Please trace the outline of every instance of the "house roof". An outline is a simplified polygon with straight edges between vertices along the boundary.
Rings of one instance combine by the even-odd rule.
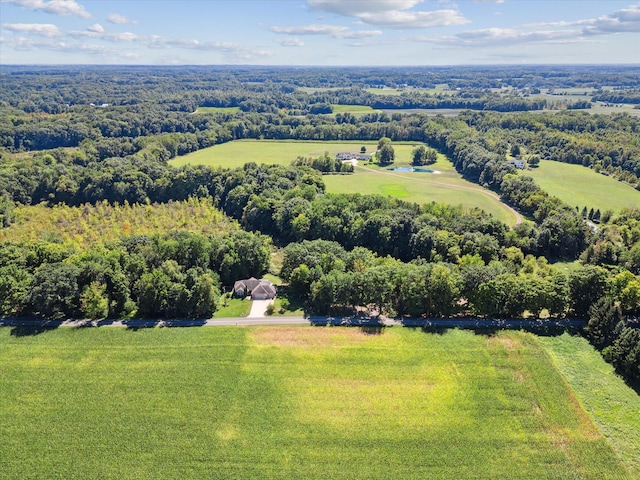
[[[270,295],[274,295],[276,294],[276,290],[274,286],[269,283],[263,282],[265,283],[260,283],[257,287],[252,290],[251,294],[253,295],[262,294]]]

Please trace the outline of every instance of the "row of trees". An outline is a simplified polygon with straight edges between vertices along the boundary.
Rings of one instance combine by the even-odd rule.
[[[537,318],[544,309],[550,315],[556,317],[571,315],[585,318],[593,304],[607,294],[624,305],[624,314],[640,314],[640,279],[627,270],[611,277],[605,269],[593,266],[585,266],[566,274],[549,265],[543,257],[524,256],[515,246],[504,249],[499,260],[484,261],[478,254],[465,254],[455,262],[431,262],[417,261],[406,263],[387,257],[381,257],[361,246],[347,252],[337,243],[318,240],[292,244],[285,248],[281,275],[290,282],[292,290],[305,299],[312,311],[325,314],[335,309],[355,311],[360,307],[380,314],[440,317],[456,314],[465,314],[504,318],[517,318],[527,313]]]

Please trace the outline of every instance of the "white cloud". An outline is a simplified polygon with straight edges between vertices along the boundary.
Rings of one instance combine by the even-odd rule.
[[[82,5],[78,4],[75,0],[52,0],[48,1],[42,0],[0,0],[4,3],[11,3],[30,10],[40,10],[49,13],[59,15],[69,15],[78,16],[84,18],[90,18],[91,16]]]
[[[546,31],[524,32],[518,29],[490,28],[465,32],[452,36],[432,38],[428,37],[415,37],[411,40],[461,48],[473,48],[497,46],[513,46],[525,44],[541,44],[576,43],[584,41],[580,36],[580,32],[575,30],[565,31]]]
[[[586,26],[583,31],[585,35],[604,35],[613,33],[632,32],[640,32],[640,5],[633,5],[628,8],[619,10],[610,15],[600,17],[595,19],[584,20],[576,23]]]
[[[341,39],[367,38],[377,36],[382,34],[382,31],[378,30],[355,31],[343,26],[320,24],[314,24],[298,27],[281,27],[275,26],[270,28],[274,33],[290,35],[323,35]]]
[[[315,10],[324,11],[345,16],[358,18],[361,22],[380,27],[395,29],[418,29],[447,26],[462,25],[469,23],[467,19],[455,9],[446,9],[430,11],[414,10],[411,9],[424,1],[422,0],[379,0],[373,1],[351,0],[308,0],[308,5]]]
[[[107,21],[114,24],[136,24],[139,22],[132,20],[128,19],[127,17],[119,14],[113,13],[112,13],[107,16]]]
[[[619,10],[611,14],[592,19],[584,19],[571,22],[563,21],[527,24],[512,28],[491,28],[468,31],[459,33],[453,36],[437,37],[415,37],[411,40],[431,43],[460,48],[486,47],[493,46],[512,46],[526,44],[560,44],[579,43],[588,41],[595,36],[609,35],[617,33],[635,33],[640,32],[640,5],[633,5],[628,8]]]
[[[98,33],[102,33],[105,31],[103,27],[99,24],[97,23],[93,25],[88,27],[87,28],[88,31]]]
[[[26,24],[22,23],[14,24],[8,24],[6,23],[1,26],[5,29],[11,31],[42,36],[51,38],[60,36],[60,32],[57,26],[52,24]]]
[[[313,9],[337,14],[347,16],[358,17],[364,14],[373,14],[399,10],[405,10],[414,7],[424,0],[379,0],[373,1],[351,0],[308,0],[308,5]]]
[[[570,22],[564,21],[540,23],[528,24],[523,27],[530,29],[549,28],[582,27],[582,33],[586,35],[606,35],[614,33],[635,32],[640,32],[640,5],[633,5],[628,8],[619,10],[609,15],[602,16],[594,19],[586,19]]]
[[[358,17],[364,22],[381,27],[396,29],[417,29],[448,26],[463,25],[470,22],[456,10],[437,10],[428,12],[424,11],[417,12],[409,11],[393,11],[381,13],[362,14]]]
[[[295,37],[293,38],[277,39],[276,42],[283,46],[288,47],[300,47],[304,46],[304,42],[296,37]]]

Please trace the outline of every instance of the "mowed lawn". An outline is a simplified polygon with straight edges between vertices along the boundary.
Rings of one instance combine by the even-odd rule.
[[[455,170],[453,165],[441,154],[438,161],[435,165],[428,167],[441,172],[437,174],[413,172],[391,172],[373,165],[357,167],[354,175],[325,175],[323,179],[327,187],[327,191],[333,193],[352,193],[389,195],[407,201],[421,203],[439,202],[471,208],[478,207],[509,224],[514,224],[515,218],[506,206],[500,202],[493,193],[462,178]],[[370,154],[375,151],[377,142],[320,142],[243,140],[226,143],[205,149],[174,159],[170,163],[175,166],[190,164],[205,164],[213,167],[238,168],[249,162],[289,165],[297,156],[319,156],[326,151],[332,154],[340,152],[359,152],[362,145]],[[419,144],[415,143],[393,143],[396,159],[393,167],[410,165],[412,151]]]
[[[455,330],[442,335],[395,327],[372,335],[355,328],[275,327],[217,328],[160,328],[135,331],[117,328],[84,329],[62,328],[30,336],[12,335],[9,328],[0,329],[0,478],[13,479],[329,479],[480,479],[624,479],[632,476],[580,406],[534,335],[515,332],[490,337]]]
[[[251,140],[239,140],[218,145],[197,151],[170,161],[171,165],[178,166],[189,164],[203,164],[213,167],[238,168],[249,162],[254,162],[258,164],[279,164],[288,166],[299,156],[320,156],[326,151],[332,154],[340,152],[360,152],[360,147],[365,146],[368,152],[373,153],[376,148],[377,142],[326,142]]]
[[[381,168],[376,165],[363,164],[356,167],[354,176],[336,175],[325,175],[323,179],[330,193],[353,193],[389,195],[409,202],[424,203],[436,202],[462,206],[466,208],[479,208],[508,224],[514,225],[516,219],[509,209],[501,203],[494,193],[462,178],[456,171],[452,164],[444,155],[440,155],[437,163],[424,167],[439,172],[437,173],[409,172],[397,172],[390,169],[410,165],[411,154],[416,145],[412,144],[400,144],[394,146],[396,160],[391,167]]]
[[[571,206],[578,206],[581,211],[583,207],[599,209],[603,212],[607,210],[618,212],[624,207],[631,207],[640,205],[640,192],[632,187],[613,178],[599,174],[592,170],[583,166],[547,160],[542,160],[538,168],[528,170],[523,174],[532,176],[541,187],[550,194],[558,197]]]

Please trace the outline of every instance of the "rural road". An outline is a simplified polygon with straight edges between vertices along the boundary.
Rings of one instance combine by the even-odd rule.
[[[496,194],[479,186],[477,187],[473,187],[461,185],[455,185],[447,183],[421,179],[413,177],[409,177],[400,174],[387,171],[381,171],[362,166],[358,166],[362,169],[375,174],[388,175],[411,180],[426,183],[432,185],[437,185],[455,189],[467,190],[477,192],[488,196],[496,200],[506,207],[511,212],[515,218],[515,225],[521,224],[523,220],[521,214],[511,207],[502,201],[500,197]]]

